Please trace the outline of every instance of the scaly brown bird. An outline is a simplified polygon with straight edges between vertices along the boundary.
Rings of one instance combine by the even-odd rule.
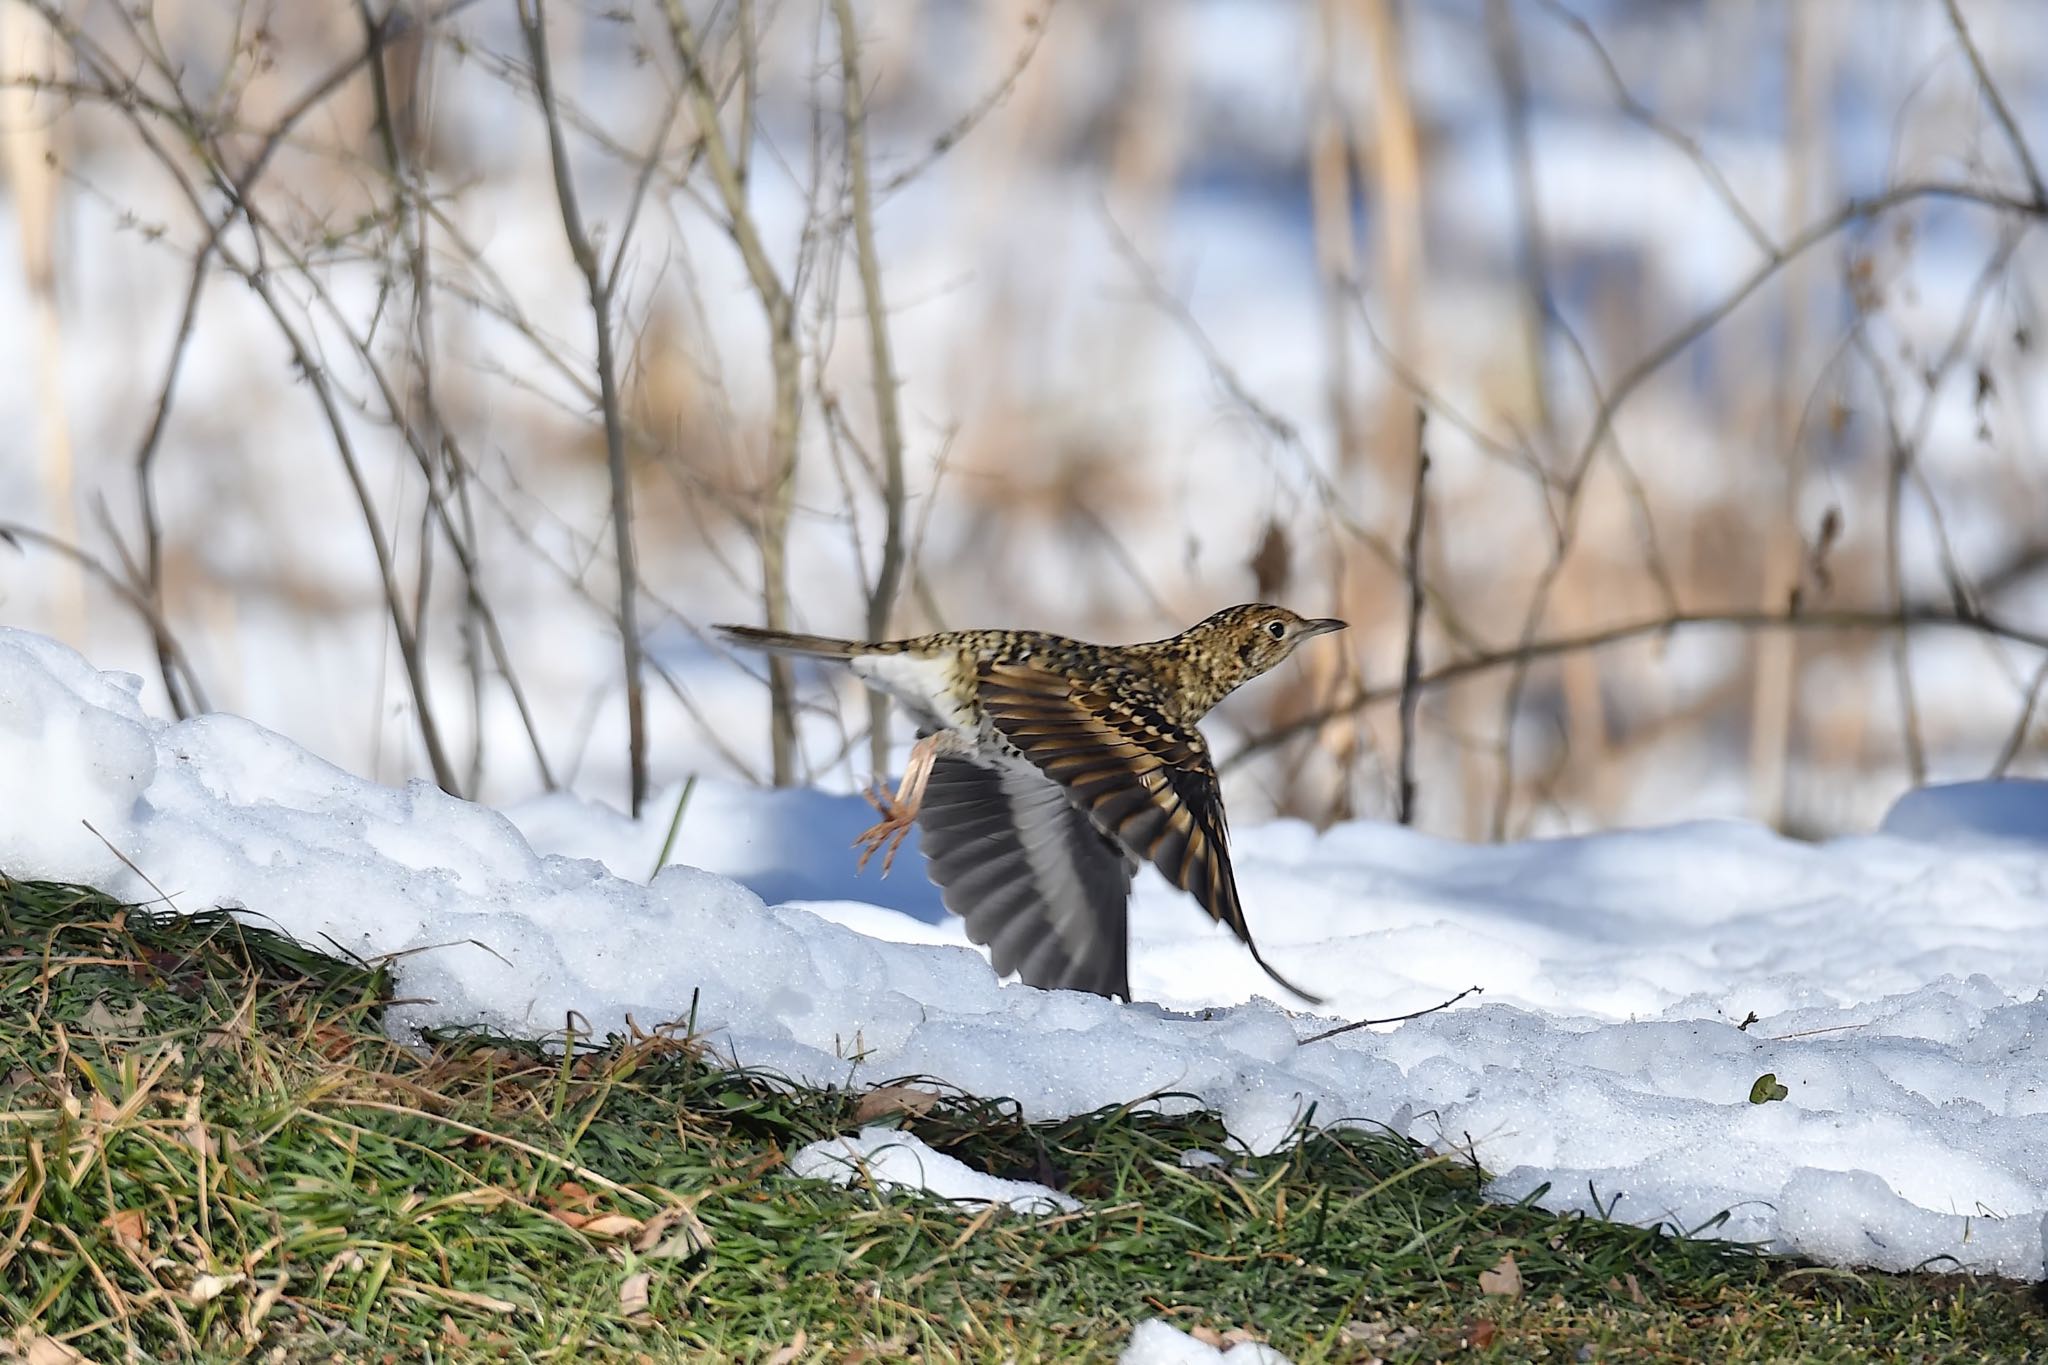
[[[1143,859],[1234,932],[1273,981],[1312,1003],[1322,1003],[1266,964],[1250,934],[1232,871],[1218,779],[1197,722],[1232,690],[1285,660],[1302,641],[1345,627],[1341,620],[1304,618],[1279,606],[1248,604],[1222,610],[1172,638],[1110,647],[1031,630],[967,630],[867,643],[727,625],[714,628],[735,645],[844,663],[866,684],[899,700],[920,727],[903,779],[893,795],[878,783],[867,796],[884,818],[857,839],[861,866],[884,848],[884,876],[913,820],[921,826],[929,874],[973,941],[989,947],[996,970],[1042,988],[1066,988],[1129,999],[1127,909],[1131,879]]]

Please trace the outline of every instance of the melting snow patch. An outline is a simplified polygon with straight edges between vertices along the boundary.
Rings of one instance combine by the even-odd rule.
[[[1238,831],[1233,847],[1252,927],[1275,965],[1332,997],[1326,1020],[1254,997],[1272,988],[1232,937],[1148,871],[1138,879],[1130,919],[1135,1004],[1003,984],[942,912],[908,848],[890,880],[853,876],[850,834],[872,816],[857,799],[698,786],[671,865],[649,880],[674,797],[639,824],[566,796],[500,814],[417,783],[397,790],[355,778],[250,722],[220,714],[170,724],[142,712],[132,677],[100,673],[61,644],[0,629],[0,770],[29,778],[0,786],[0,872],[88,883],[137,901],[238,908],[309,943],[391,961],[400,997],[393,1030],[462,1022],[546,1035],[573,1015],[602,1033],[686,1018],[725,1059],[812,1085],[871,1086],[913,1074],[1017,1102],[1026,1120],[1052,1120],[1158,1095],[1160,1108],[1210,1107],[1253,1153],[1288,1144],[1305,1122],[1373,1124],[1475,1158],[1496,1175],[1493,1193],[1753,1240],[1840,1264],[1896,1267],[1930,1263],[2039,1279],[2048,1184],[2048,841],[2020,838],[2044,812],[2038,783],[1917,792],[1879,834],[1808,845],[1732,822],[1476,847],[1364,822],[1318,831],[1291,821]],[[1439,1002],[1474,984],[1484,996],[1395,1027],[1304,1042],[1339,1019],[1395,1015]]]
[[[1223,1349],[1209,1345],[1162,1320],[1150,1319],[1136,1324],[1129,1342],[1119,1359],[1119,1365],[1274,1365],[1291,1365],[1289,1359],[1273,1347],[1259,1343],[1242,1343]]]
[[[2044,1223],[2039,1215],[2005,1219],[1981,1208],[1974,1213],[1941,1214],[1919,1207],[1895,1193],[1884,1180],[1868,1172],[1802,1169],[1792,1174],[1779,1200],[1780,1238],[1787,1249],[1830,1263],[1867,1265],[1886,1270],[1945,1269],[1957,1263],[2015,1278],[2038,1278],[2042,1268]]]
[[[1082,1206],[1077,1200],[1036,1183],[1002,1179],[973,1170],[955,1158],[936,1151],[910,1133],[871,1125],[852,1137],[841,1136],[813,1142],[792,1155],[787,1166],[791,1174],[801,1178],[826,1180],[844,1186],[868,1182],[883,1190],[920,1190],[950,1201],[975,1204],[1004,1204],[1020,1214],[1043,1214],[1078,1211]]]

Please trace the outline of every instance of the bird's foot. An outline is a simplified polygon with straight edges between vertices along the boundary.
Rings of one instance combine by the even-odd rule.
[[[916,808],[903,803],[878,779],[874,785],[863,793],[865,799],[884,818],[856,837],[852,845],[863,850],[857,862],[856,872],[862,871],[877,851],[884,851],[881,875],[887,877],[897,852],[909,832],[916,815]]]

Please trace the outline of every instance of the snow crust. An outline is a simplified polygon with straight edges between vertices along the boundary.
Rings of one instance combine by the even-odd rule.
[[[1139,879],[1131,921],[1137,1006],[1001,983],[945,916],[908,847],[890,879],[852,878],[847,841],[870,816],[857,799],[699,785],[684,817],[673,864],[649,879],[676,793],[639,824],[561,796],[501,814],[417,784],[391,789],[349,775],[249,721],[219,714],[171,724],[144,714],[134,678],[99,672],[65,646],[19,630],[0,635],[0,871],[90,883],[138,900],[238,907],[309,942],[397,960],[399,1031],[447,1020],[552,1032],[573,1013],[600,1031],[689,1017],[731,1060],[811,1083],[864,1086],[915,1074],[1018,1101],[1029,1118],[1064,1116],[1166,1090],[1197,1095],[1254,1151],[1285,1144],[1304,1121],[1373,1123],[1474,1156],[1498,1176],[1493,1192],[1688,1229],[1704,1226],[1839,1264],[1900,1268],[1929,1262],[2041,1279],[2048,1194],[2048,846],[2037,783],[1915,792],[1881,834],[1803,845],[1739,823],[1711,823],[1475,848],[1370,823],[1315,830],[1289,822],[1238,830],[1234,844],[1253,927],[1274,964],[1332,997],[1327,1019],[1288,1010],[1234,941],[1153,876]],[[1342,1021],[1417,1010],[1475,984],[1485,995],[1395,1027],[1306,1041]],[[1768,1071],[1787,1097],[1752,1105],[1751,1086]]]
[[[869,1125],[855,1135],[819,1140],[798,1150],[789,1158],[788,1171],[801,1178],[827,1180],[843,1186],[870,1183],[879,1188],[921,1191],[956,1203],[1005,1205],[1022,1214],[1046,1214],[1078,1211],[1081,1202],[1037,1183],[996,1178],[933,1149],[909,1132]]]

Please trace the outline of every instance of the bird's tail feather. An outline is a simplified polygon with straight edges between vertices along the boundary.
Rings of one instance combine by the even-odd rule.
[[[1243,940],[1253,959],[1273,981],[1300,998],[1312,1007],[1319,1007],[1328,1003],[1326,998],[1307,991],[1295,984],[1266,962],[1249,936],[1245,935]]]
[[[856,642],[812,635],[778,631],[740,625],[716,625],[712,628],[730,644],[772,653],[844,660],[864,651],[864,646]]]

